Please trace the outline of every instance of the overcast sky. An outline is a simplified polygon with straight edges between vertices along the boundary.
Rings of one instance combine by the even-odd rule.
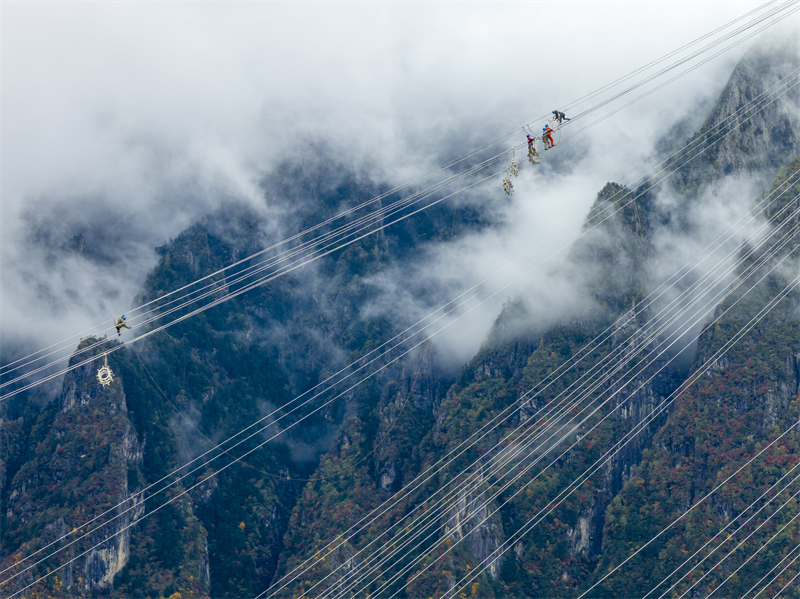
[[[302,158],[312,144],[327,143],[354,166],[373,164],[376,178],[399,184],[451,156],[514,129],[666,53],[761,4],[757,2],[558,2],[518,3],[321,3],[63,2],[2,4],[2,279],[0,323],[2,342],[46,345],[129,308],[147,270],[155,264],[154,247],[180,232],[229,196],[263,204],[257,183],[282,157]],[[505,239],[515,251],[528,236],[575,225],[606,180],[625,182],[642,173],[655,141],[671,123],[717,96],[746,44],[575,139],[581,158],[562,178],[521,178],[515,200],[521,215]],[[36,244],[56,247],[78,231],[106,247],[107,263],[88,265],[78,259],[56,260]]]

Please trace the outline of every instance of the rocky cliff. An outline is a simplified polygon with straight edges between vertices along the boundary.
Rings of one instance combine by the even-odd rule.
[[[40,594],[77,595],[96,589],[110,589],[115,577],[127,563],[130,555],[130,526],[141,512],[137,481],[142,458],[141,446],[127,415],[128,409],[122,383],[118,378],[105,387],[96,380],[97,366],[90,363],[67,373],[59,399],[44,411],[33,425],[26,440],[30,444],[22,452],[24,462],[4,489],[6,547],[14,551],[3,562],[3,567],[20,575],[13,581],[13,588],[20,589],[31,583],[42,570],[29,561],[14,565],[22,556],[55,542],[57,546],[79,539],[64,552],[59,563],[62,568],[48,581],[29,590],[31,597]],[[82,524],[108,511],[118,517],[112,524],[100,530]],[[114,507],[121,501],[134,508],[126,513]],[[87,345],[93,340],[87,339],[81,345]]]
[[[719,97],[715,106],[698,131],[688,139],[680,139],[671,147],[670,154],[685,144],[690,144],[689,150],[679,153],[672,163],[680,167],[679,172],[670,179],[669,188],[674,191],[676,206],[672,207],[673,216],[680,219],[679,213],[692,203],[697,201],[702,192],[727,176],[757,178],[765,187],[774,178],[778,170],[788,164],[800,151],[800,87],[796,83],[797,70],[800,66],[800,48],[796,39],[763,40],[751,48],[737,65]]]
[[[666,532],[660,542],[642,551],[617,574],[595,589],[593,596],[640,595],[658,587],[662,593],[673,582],[679,594],[691,589],[706,596],[741,596],[792,548],[787,542],[767,544],[774,532],[785,525],[785,539],[796,539],[800,532],[792,520],[797,511],[776,509],[788,496],[777,492],[779,501],[767,506],[757,498],[797,464],[798,436],[791,428],[797,423],[800,382],[797,359],[800,348],[800,296],[796,289],[779,302],[723,358],[713,360],[711,369],[677,399],[673,412],[657,435],[632,479],[628,480],[606,514],[604,546],[595,580],[660,531]],[[743,280],[746,285],[731,295],[715,311],[721,321],[701,331],[693,368],[698,369],[742,329],[799,272],[796,257],[786,268],[768,272],[778,259],[794,256],[799,244],[796,236],[774,259]],[[694,510],[686,511],[765,448],[767,452]],[[796,206],[797,184],[779,196],[779,207]],[[725,580],[759,547],[766,549],[731,581]],[[800,159],[796,159],[777,177],[780,182],[800,171]],[[721,550],[712,555],[701,547],[711,538],[711,548],[721,543]],[[698,559],[682,569],[681,564],[700,549]],[[755,509],[748,507],[753,503],[765,511],[748,523]],[[666,528],[672,521],[684,514],[678,526]],[[700,558],[706,560],[701,568],[691,570]],[[744,544],[733,553],[734,542]],[[796,490],[788,478],[789,489]],[[729,525],[726,533],[717,532]]]
[[[184,322],[108,358],[116,377],[108,388],[97,383],[95,365],[78,368],[67,376],[55,401],[38,408],[32,400],[20,418],[0,422],[0,536],[3,568],[18,574],[5,588],[22,589],[49,569],[64,568],[27,592],[28,596],[252,597],[307,558],[315,566],[282,593],[291,597],[324,580],[315,591],[343,588],[370,553],[357,554],[388,528],[443,490],[454,500],[425,523],[428,541],[376,568],[379,581],[406,569],[389,587],[404,597],[439,596],[486,560],[488,568],[465,593],[480,597],[574,597],[600,576],[796,418],[800,365],[797,296],[792,296],[673,408],[648,424],[576,492],[501,556],[493,552],[545,509],[554,496],[641,423],[678,386],[687,372],[661,368],[667,356],[649,365],[642,357],[664,340],[648,337],[656,309],[647,302],[658,257],[652,232],[681,222],[673,215],[702,200],[702,192],[728,176],[770,175],[799,151],[798,94],[792,91],[747,124],[735,115],[724,139],[711,129],[797,67],[796,54],[753,49],[737,67],[714,110],[692,140],[721,141],[700,160],[682,168],[668,192],[679,199],[667,204],[649,183],[633,192],[613,182],[600,189],[564,268],[582,307],[552,326],[536,322],[522,297],[507,302],[479,352],[456,373],[444,367],[432,346],[423,345],[394,363],[390,353],[346,383],[293,411],[295,396],[313,397],[317,384],[395,336],[408,322],[371,308],[381,300],[379,278],[421,258],[429,244],[449,239],[455,219],[451,207],[440,206]],[[154,299],[283,238],[274,221],[245,206],[229,206],[157,249],[159,262],[146,281],[139,300]],[[607,581],[596,596],[641,596],[652,581],[708,537],[719,523],[734,521],[756,490],[796,463],[798,440],[791,436],[762,470],[710,504],[657,550],[642,553],[625,576]],[[263,182],[266,193],[283,198],[282,221],[292,232],[327,219],[348,203],[374,196],[379,188],[333,163],[311,178],[295,166]],[[460,457],[335,551],[324,551],[328,543],[454,449],[474,431],[513,408],[513,415]],[[787,281],[782,270],[714,327],[704,328],[699,340],[695,368]],[[268,430],[230,453],[213,452],[214,461],[167,490],[160,480],[221,441],[263,418]],[[457,214],[458,231],[468,233],[496,225],[490,212],[471,204]],[[77,541],[56,558],[34,566],[18,560],[64,536]],[[571,433],[528,446],[547,424]],[[120,517],[106,526],[85,524],[108,509]],[[795,183],[771,211],[791,206],[800,188]],[[525,474],[489,501],[511,472]],[[796,161],[777,177],[780,183],[799,170]],[[394,529],[387,541],[398,540],[412,526]],[[136,507],[125,514],[113,506],[126,500]],[[574,367],[557,377],[552,375],[565,362]],[[550,410],[565,400],[571,403],[557,415]],[[284,435],[255,449],[279,429]],[[197,481],[200,486],[165,506]],[[85,240],[74,244],[74,251],[87,252]],[[492,470],[492,457],[509,461]],[[796,237],[783,252],[797,250]]]

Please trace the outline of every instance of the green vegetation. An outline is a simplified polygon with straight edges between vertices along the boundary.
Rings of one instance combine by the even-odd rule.
[[[555,421],[579,415],[581,422],[560,445],[526,450],[501,473],[485,474],[473,489],[459,472],[483,457],[519,449],[551,420],[550,409],[595,365],[634,336],[648,321],[646,276],[656,257],[649,236],[662,218],[647,184],[634,192],[642,198],[623,206],[626,188],[609,182],[598,195],[565,268],[568,276],[583,283],[584,309],[552,327],[533,322],[522,301],[509,299],[479,353],[457,374],[439,372],[433,349],[423,347],[397,363],[379,359],[380,373],[315,412],[335,394],[326,393],[294,411],[292,401],[346,365],[393,337],[405,323],[374,307],[383,292],[373,278],[424,256],[433,243],[451,238],[453,206],[442,205],[352,245],[109,356],[116,380],[105,389],[95,381],[96,364],[68,374],[58,398],[36,409],[35,398],[9,409],[0,429],[0,528],[4,569],[63,534],[89,534],[69,551],[34,568],[32,576],[42,575],[105,539],[100,551],[80,558],[31,590],[30,597],[240,597],[256,595],[278,576],[309,558],[315,566],[284,593],[287,598],[311,587],[415,508],[443,489],[457,489],[462,504],[425,525],[432,538],[378,573],[383,581],[418,557],[423,559],[390,587],[407,598],[441,595],[534,517],[540,516],[558,493],[602,457],[676,387],[670,376],[648,380],[655,371],[633,354],[611,380],[591,390],[580,405],[568,407]],[[638,548],[799,418],[800,296],[796,291],[656,420],[462,592],[464,597],[575,597]],[[798,461],[800,434],[795,431],[785,436],[749,468],[594,591],[591,596],[641,596],[729,522],[741,522],[744,508]],[[233,206],[213,215],[156,250],[162,259],[145,281],[141,302],[160,297],[282,238],[271,223],[248,208]],[[285,222],[294,231],[315,224],[377,191],[334,164],[322,171],[323,188],[290,170],[268,184],[288,205]],[[513,416],[337,551],[325,551],[327,544],[511,405]],[[779,269],[747,297],[735,294],[717,310],[738,304],[718,323],[701,332],[693,370],[736,334],[787,282],[787,272]],[[800,530],[793,524],[750,565],[722,588],[720,595],[742,594],[800,539]],[[167,491],[162,477],[262,418],[266,430],[227,453],[214,450],[215,460]],[[788,508],[750,538],[742,550],[703,580],[697,592],[712,593],[749,552],[791,518]],[[530,469],[483,510],[471,502],[507,473]],[[84,526],[86,521],[131,497],[138,506],[106,528]],[[456,235],[492,224],[478,207],[465,207],[456,214]],[[687,171],[680,184],[688,199],[707,180]],[[586,344],[611,325],[616,333],[583,355]],[[798,183],[781,195],[773,211],[790,205],[800,188]],[[548,387],[554,369],[570,359],[575,366]],[[776,186],[800,169],[800,156],[778,175]],[[674,589],[682,592],[702,575],[694,573]],[[436,298],[422,281],[414,292]],[[729,545],[745,538],[742,534],[718,541]],[[389,536],[390,542],[407,528],[399,526]],[[17,589],[34,579],[20,576]],[[796,238],[782,256],[797,249]]]

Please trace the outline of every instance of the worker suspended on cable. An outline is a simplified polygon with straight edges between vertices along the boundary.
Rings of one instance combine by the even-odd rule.
[[[545,150],[546,150],[554,146],[554,142],[552,136],[553,129],[548,125],[543,128],[543,132],[542,139],[545,146]]]
[[[565,113],[561,112],[557,110],[551,111],[554,116],[554,120],[555,120],[560,124],[562,124],[564,120],[569,121],[572,119],[566,117]]]
[[[535,143],[535,138],[526,132],[527,139],[528,145],[528,156],[529,162],[535,165],[539,163],[540,158],[539,154],[536,150]]]
[[[121,329],[124,328],[130,330],[131,328],[126,323],[126,316],[122,315],[117,321],[115,325],[116,330],[119,337],[121,334]]]

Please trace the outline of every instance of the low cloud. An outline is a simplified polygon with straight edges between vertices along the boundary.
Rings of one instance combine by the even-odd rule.
[[[263,193],[263,177],[288,160],[313,169],[312,148],[325,143],[353,170],[387,185],[401,183],[601,85],[744,12],[739,4],[685,5],[679,15],[671,5],[545,4],[471,4],[458,6],[409,4],[33,4],[6,5],[3,19],[2,282],[2,358],[45,345],[127,310],[157,256],[152,250],[228,200],[245,201],[266,215],[281,212],[282,198]],[[670,124],[717,94],[743,47],[566,143],[534,169],[523,162],[512,203],[506,202],[497,183],[475,194],[476,200],[494,204],[503,229],[458,240],[450,268],[461,276],[447,284],[448,291],[480,279],[558,229],[574,235],[597,190],[608,180],[628,182],[650,164],[649,151]],[[506,295],[522,295],[547,318],[569,293],[551,278],[557,257],[448,333],[447,344],[461,360],[482,339]],[[432,254],[433,273],[442,272],[444,247]]]
[[[681,206],[681,219],[660,227],[653,232],[652,241],[659,257],[651,274],[650,290],[655,294],[652,303],[652,313],[661,315],[658,324],[665,327],[663,335],[673,345],[670,351],[688,347],[680,363],[686,366],[694,348],[694,342],[705,321],[705,316],[710,315],[735,278],[735,264],[741,255],[739,247],[745,240],[763,238],[763,234],[754,237],[758,228],[764,224],[765,219],[750,212],[756,198],[762,194],[767,182],[759,177],[740,175],[724,178],[709,186],[700,197],[691,202],[679,198],[668,187],[658,195],[657,204],[664,210],[671,210],[677,205]],[[756,216],[749,224],[750,216]]]

